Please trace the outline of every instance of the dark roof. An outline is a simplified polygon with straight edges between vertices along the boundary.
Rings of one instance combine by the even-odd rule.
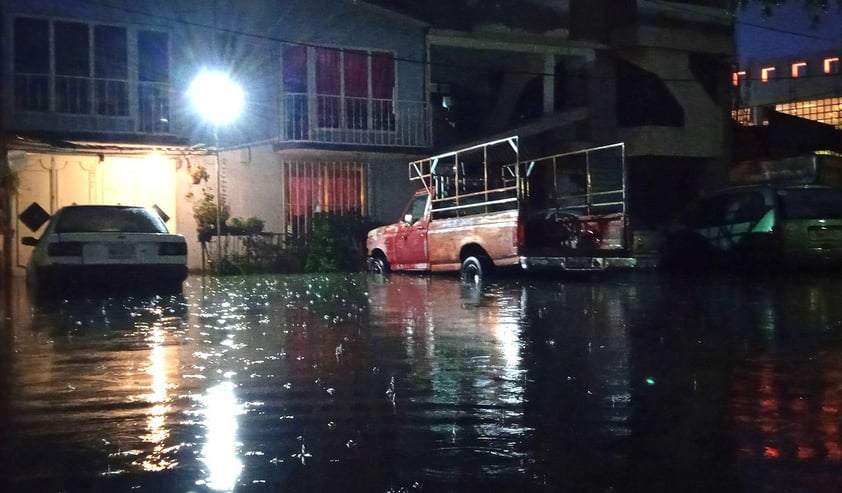
[[[523,0],[482,0],[474,2],[463,0],[453,0],[440,2],[411,0],[366,0],[371,4],[401,13],[425,22],[437,28],[470,31],[479,25],[498,24],[513,29],[539,33],[566,27],[568,23],[565,17],[552,9]]]
[[[208,151],[202,146],[189,146],[186,139],[166,135],[157,136],[126,134],[110,134],[78,132],[74,133],[38,132],[8,132],[7,141],[9,149],[50,152],[71,152],[93,154],[112,152],[127,153],[146,153],[153,150],[166,153],[178,153],[193,152],[203,154]]]
[[[768,124],[760,126],[745,126],[735,124],[734,141],[734,153],[735,161],[739,161],[766,158],[778,158],[796,156],[807,154],[817,151],[829,151],[842,152],[842,131],[836,129],[831,125],[778,112],[771,111],[767,115]]]

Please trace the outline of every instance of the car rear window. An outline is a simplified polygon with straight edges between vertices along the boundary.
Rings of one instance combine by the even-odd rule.
[[[778,192],[781,202],[781,214],[783,219],[797,220],[802,219],[842,219],[842,189],[786,189]]]
[[[166,226],[160,218],[150,211],[144,208],[134,208],[122,207],[118,208],[100,207],[76,207],[66,209],[59,215],[55,230],[58,233],[81,232],[121,232],[144,233],[167,233]]]

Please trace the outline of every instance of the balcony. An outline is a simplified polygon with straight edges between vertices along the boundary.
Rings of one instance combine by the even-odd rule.
[[[21,130],[95,132],[138,134],[171,135],[170,114],[170,88],[168,83],[130,81],[126,80],[36,74],[16,73],[14,77],[13,115],[9,126]]]
[[[287,93],[282,97],[282,103],[279,135],[284,142],[318,144],[340,144],[361,146],[427,148],[431,143],[429,103],[420,101],[404,101],[387,99],[355,98],[321,94]]]

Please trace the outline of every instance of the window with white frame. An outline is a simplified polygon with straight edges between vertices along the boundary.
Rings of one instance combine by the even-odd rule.
[[[166,32],[133,31],[124,26],[93,24],[84,22],[28,17],[16,17],[13,21],[13,37],[14,107],[17,111],[46,112],[113,117],[128,117],[132,112],[130,68],[129,54],[131,42],[137,42],[137,104],[141,131],[164,131],[168,130],[169,96],[169,42]]]
[[[393,130],[395,125],[394,116],[395,68],[394,57],[390,52],[379,51],[306,46],[289,44],[283,46],[282,79],[285,102],[287,134],[289,138],[306,139],[310,128],[364,130]]]

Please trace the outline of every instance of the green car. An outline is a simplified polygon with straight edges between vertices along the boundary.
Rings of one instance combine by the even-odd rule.
[[[715,265],[761,268],[792,267],[831,267],[842,266],[842,189],[816,185],[751,185],[729,188],[706,194],[692,202],[668,229],[664,237],[662,260],[666,267],[704,267]]]

